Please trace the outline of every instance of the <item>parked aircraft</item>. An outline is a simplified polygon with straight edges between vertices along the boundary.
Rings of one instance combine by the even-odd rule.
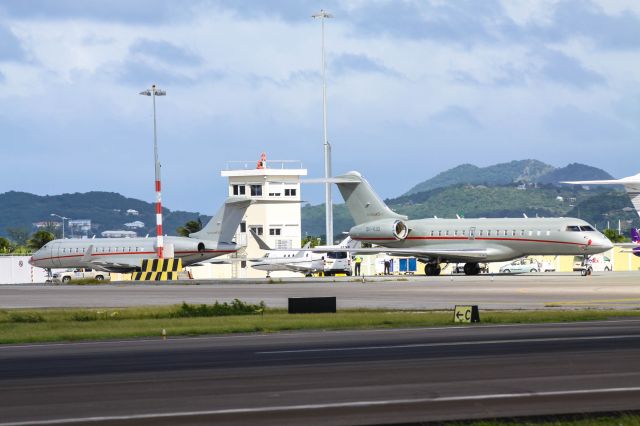
[[[638,215],[640,216],[640,173],[635,175],[619,179],[607,180],[579,181],[567,181],[561,183],[581,185],[623,185]]]
[[[268,251],[262,258],[250,259],[251,265],[255,269],[267,271],[267,277],[269,277],[271,272],[276,271],[290,271],[302,273],[309,276],[315,272],[323,271],[325,262],[323,257],[317,254],[313,253],[309,250],[310,243],[307,243],[302,249],[294,250],[274,250],[259,237],[255,231],[251,228],[250,232],[262,250]]]
[[[632,228],[630,232],[630,234],[632,242],[631,244],[622,244],[623,246],[628,247],[633,247],[629,250],[622,250],[621,252],[629,253],[629,252],[634,254],[636,256],[640,257],[640,234],[637,228]]]
[[[399,256],[413,256],[426,263],[425,275],[439,275],[441,270],[440,263],[465,263],[464,271],[468,276],[480,273],[479,262],[507,261],[528,255],[589,255],[604,252],[612,247],[612,242],[586,222],[575,218],[540,218],[468,219],[464,218],[450,219],[424,219],[412,220],[389,209],[359,172],[350,172],[339,177],[309,181],[336,183],[355,223],[348,233],[355,240],[375,244],[380,247],[349,250],[361,253],[386,253]]]
[[[89,268],[111,272],[131,272],[139,269],[143,259],[157,259],[156,238],[95,238],[93,239],[59,239],[49,242],[34,254],[28,262],[34,266],[45,268]],[[229,197],[217,213],[202,230],[191,234],[187,237],[164,237],[165,253],[173,251],[174,257],[182,259],[183,266],[187,266],[223,255],[236,252],[239,247],[232,240],[244,214],[252,201],[245,197]]]

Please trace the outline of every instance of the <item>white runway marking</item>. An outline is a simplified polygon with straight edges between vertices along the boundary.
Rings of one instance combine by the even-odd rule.
[[[524,339],[489,340],[481,341],[457,342],[430,343],[418,344],[390,345],[352,347],[332,348],[322,348],[291,350],[269,351],[256,352],[256,354],[262,355],[324,352],[359,351],[409,348],[432,347],[462,346],[479,345],[486,345],[508,343],[517,343],[569,341],[629,339],[636,338],[640,339],[640,335],[615,335],[613,336],[599,336],[577,337],[538,338]]]
[[[466,401],[476,401],[555,396],[571,396],[606,393],[639,392],[640,387],[629,387],[625,388],[608,388],[577,390],[494,394],[458,396],[404,399],[373,401],[358,401],[334,403],[279,406],[212,410],[175,412],[111,416],[58,419],[0,423],[1,426],[52,425],[70,423],[81,423],[126,420],[150,420],[163,418],[195,416],[263,413],[287,411],[299,411],[320,409],[345,408],[357,408],[383,406],[399,404],[440,403]]]

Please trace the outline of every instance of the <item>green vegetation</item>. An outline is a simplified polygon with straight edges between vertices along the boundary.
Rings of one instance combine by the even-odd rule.
[[[54,234],[48,231],[44,230],[37,230],[31,237],[27,242],[27,247],[33,251],[36,251],[43,247],[47,243],[55,239]]]
[[[524,419],[502,420],[498,419],[494,420],[487,420],[456,422],[443,422],[442,425],[449,426],[609,426],[613,425],[620,426],[640,426],[640,415],[635,413],[621,413],[619,414],[592,414],[594,415],[585,414],[570,416],[549,416],[539,417],[529,420]]]
[[[191,220],[187,222],[182,226],[177,228],[177,233],[179,236],[188,237],[189,234],[197,232],[201,230],[203,226],[202,222],[199,217],[198,220]]]
[[[287,330],[329,330],[412,327],[453,325],[453,311],[342,310],[335,314],[318,314],[290,315],[281,309],[266,309],[262,303],[255,305],[235,301],[229,304],[197,305],[186,304],[162,307],[147,307],[116,309],[40,309],[0,310],[0,343],[40,342],[47,341],[70,341],[160,336],[161,330],[165,329],[170,336],[256,332],[273,332]],[[586,310],[578,311],[481,311],[482,324],[558,322],[581,321],[640,316],[640,310],[619,311]]]
[[[128,198],[116,193],[96,191],[84,193],[65,194],[52,196],[42,196],[21,192],[10,191],[0,194],[0,236],[5,236],[17,246],[25,246],[33,227],[33,223],[51,220],[50,213],[54,212],[58,214],[76,219],[91,219],[93,226],[92,232],[98,235],[104,230],[115,229],[122,229],[125,223],[137,220],[144,222],[146,226],[138,231],[139,235],[155,234],[155,204],[146,202],[132,198]],[[163,208],[163,221],[166,230],[174,230],[188,222],[201,220],[205,223],[209,220],[209,216],[202,216],[197,213],[180,211],[174,211]],[[127,209],[133,209],[139,211],[139,216],[131,216],[126,214]],[[55,228],[55,232],[60,238],[61,228]],[[71,236],[67,227],[65,236]]]

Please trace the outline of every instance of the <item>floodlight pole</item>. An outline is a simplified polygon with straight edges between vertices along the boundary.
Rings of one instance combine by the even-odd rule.
[[[51,213],[50,216],[54,216],[60,218],[62,221],[62,239],[65,239],[65,220],[69,220],[69,218],[59,215]]]
[[[324,165],[325,179],[329,179],[332,175],[331,152],[331,146],[328,140],[327,129],[326,83],[326,72],[325,51],[324,32],[326,18],[333,18],[333,15],[322,9],[311,17],[315,18],[320,18],[321,22],[322,40],[321,44],[322,48],[322,76],[323,84],[322,88],[323,92],[323,128],[324,150]],[[332,188],[331,183],[325,182],[325,203],[326,225],[326,245],[333,245],[333,221],[332,198]]]
[[[140,95],[148,96],[152,96],[153,112],[153,128],[154,150],[155,185],[156,197],[156,218],[157,246],[157,254],[158,258],[164,258],[163,247],[162,211],[161,192],[161,168],[158,156],[157,134],[156,113],[156,105],[155,96],[165,96],[166,92],[157,88],[155,84],[153,84],[150,89],[140,92]]]

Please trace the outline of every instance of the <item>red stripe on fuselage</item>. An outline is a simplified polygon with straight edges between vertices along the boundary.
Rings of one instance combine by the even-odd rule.
[[[436,237],[424,236],[419,237],[408,237],[404,240],[467,240],[471,241],[475,240],[486,241],[502,241],[525,242],[547,243],[558,244],[581,245],[586,245],[586,243],[567,242],[561,241],[545,240],[510,238],[497,238],[476,237],[473,239],[466,237],[444,237],[440,236]],[[402,241],[394,238],[353,238],[354,240],[361,241],[392,241],[390,242]]]
[[[106,256],[129,255],[133,255],[156,254],[156,252],[116,252],[112,253],[93,253],[91,257]],[[83,257],[85,254],[73,254],[75,255],[57,256],[45,258],[34,258],[33,260],[34,262],[47,260],[60,259],[72,258],[79,257]],[[237,250],[205,250],[204,253],[233,253]],[[174,254],[197,254],[202,252],[196,251],[179,251]]]

